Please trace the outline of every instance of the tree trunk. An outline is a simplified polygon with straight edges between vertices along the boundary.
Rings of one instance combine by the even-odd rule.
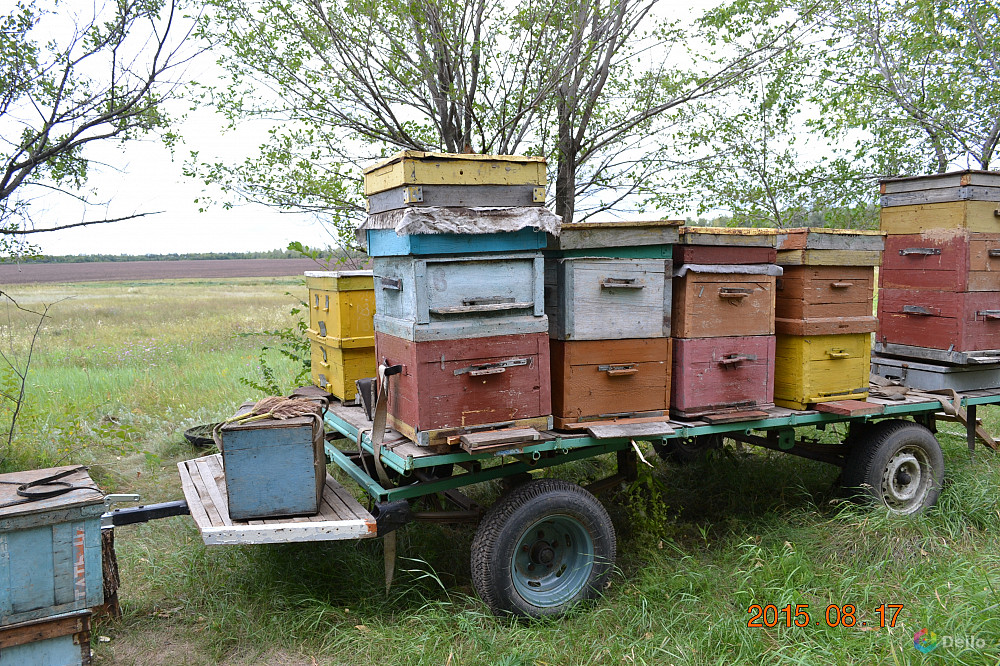
[[[562,223],[569,223],[573,221],[575,198],[576,147],[573,136],[573,127],[570,117],[571,111],[569,105],[563,96],[559,98],[557,109],[559,121],[557,148],[557,170],[555,200],[555,213],[562,218]]]

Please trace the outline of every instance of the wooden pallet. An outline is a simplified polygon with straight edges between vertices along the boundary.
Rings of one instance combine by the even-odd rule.
[[[328,474],[326,478],[321,511],[315,516],[242,521],[233,521],[229,515],[225,480],[220,453],[178,463],[182,486],[189,509],[206,545],[287,543],[365,538],[376,536],[376,523],[374,517],[338,483]]]

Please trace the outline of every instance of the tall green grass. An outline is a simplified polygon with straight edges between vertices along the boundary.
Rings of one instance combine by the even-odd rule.
[[[619,536],[619,565],[603,597],[562,619],[524,623],[492,617],[472,592],[468,567],[474,526],[409,525],[400,532],[399,569],[393,589],[385,594],[380,541],[245,547],[205,547],[189,518],[179,517],[117,529],[124,618],[97,623],[95,634],[111,640],[94,644],[98,664],[743,664],[1000,664],[1000,458],[987,450],[969,458],[962,435],[942,434],[948,482],[936,507],[917,517],[895,518],[880,510],[844,503],[833,489],[836,468],[776,453],[730,447],[686,468],[656,461],[634,482],[604,496]],[[4,466],[87,461],[108,490],[139,490],[150,501],[180,498],[175,461],[200,455],[179,436],[184,427],[229,415],[243,399],[256,397],[237,379],[254,370],[260,341],[239,334],[286,325],[299,281],[238,281],[26,287],[19,296],[41,304],[72,295],[56,306],[44,332],[31,388],[32,412]],[[807,604],[813,623],[806,627],[748,628],[751,604]],[[608,458],[570,464],[545,473],[584,482],[600,477],[614,466]],[[913,634],[922,627],[950,640],[973,638],[973,647],[940,646],[925,656],[913,646]],[[860,627],[825,626],[825,611],[829,605],[854,605]],[[873,628],[879,604],[903,604],[896,628]],[[490,483],[469,491],[484,502],[498,495],[500,484]],[[1000,432],[997,408],[980,408],[988,430]]]

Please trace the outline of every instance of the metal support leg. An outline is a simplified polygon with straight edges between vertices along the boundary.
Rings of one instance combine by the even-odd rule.
[[[977,435],[976,431],[977,421],[977,406],[972,404],[966,405],[966,417],[967,443],[970,453],[974,452]]]

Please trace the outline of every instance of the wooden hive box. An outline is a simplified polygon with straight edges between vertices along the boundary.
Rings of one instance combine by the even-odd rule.
[[[549,237],[548,249],[553,257],[656,258],[671,259],[673,246],[678,240],[682,221],[670,220],[652,221],[602,222],[568,223],[562,225],[558,237]]]
[[[404,151],[364,169],[364,192],[367,197],[386,191],[407,186],[471,185],[476,186],[544,186],[547,181],[545,159],[540,157],[438,153],[415,151]]]
[[[671,360],[671,338],[656,339],[550,341],[552,369],[552,407],[556,427],[561,428],[567,424],[598,418],[616,418],[634,416],[664,415],[669,408]]]
[[[692,338],[770,335],[774,333],[774,318],[775,276],[759,273],[751,273],[753,266],[729,266],[738,272],[716,273],[714,267],[695,267],[687,265],[680,267],[681,275],[674,277],[671,332],[675,338]]]
[[[962,229],[972,232],[996,234],[1000,232],[1000,203],[985,201],[957,201],[951,202],[882,208],[880,227],[887,234],[916,234],[935,229]]]
[[[389,424],[399,432],[423,446],[442,443],[448,434],[456,434],[466,428],[491,424],[514,424],[548,428],[551,413],[551,396],[549,340],[546,332],[522,335],[504,335],[466,339],[416,342],[376,332],[377,355],[391,365],[403,365],[403,371],[390,379],[388,398]]]
[[[303,416],[286,419],[265,419],[244,424],[228,423],[220,428],[223,464],[230,517],[234,520],[251,520],[282,516],[313,515],[319,511],[326,471],[326,459],[322,437],[315,437],[314,418]],[[249,413],[254,403],[242,405],[236,415]],[[206,485],[213,487],[214,481],[209,480]],[[216,505],[223,506],[221,499]]]
[[[956,293],[927,290],[880,289],[878,307],[879,328],[876,339],[885,344],[903,345],[963,352],[1000,349],[1000,292],[964,292]]]
[[[544,260],[539,254],[514,253],[508,254],[443,257],[383,257],[374,259],[376,278],[376,329],[387,334],[416,341],[455,339],[547,331],[548,323],[544,308]]]
[[[690,418],[718,412],[766,407],[773,403],[775,337],[771,336],[736,336],[723,338],[673,339],[673,364],[671,378],[671,412],[681,417]]]
[[[0,474],[0,504],[6,504],[0,510],[0,577],[5,582],[0,587],[0,626],[6,626],[98,606],[104,602],[100,525],[100,516],[104,511],[103,494],[84,469],[71,466]],[[79,470],[58,480],[78,488],[60,496],[28,502],[17,494],[18,486],[74,469]],[[52,490],[53,486],[44,486],[40,490]]]
[[[784,266],[811,265],[816,266],[876,266],[880,264],[882,252],[884,248],[885,236],[882,232],[861,230],[816,228],[808,227],[782,230],[778,238],[777,264]]]
[[[0,627],[0,663],[4,666],[82,666],[91,664],[90,633],[90,610],[84,610],[11,625]]]
[[[768,228],[729,227],[717,227],[683,226],[680,230],[680,236],[678,243],[686,245],[698,245],[721,246],[736,248],[743,248],[758,247],[776,249],[779,238],[779,230]]]
[[[852,334],[874,332],[877,327],[877,320],[873,313],[874,268],[869,266],[808,266],[784,266],[783,275],[776,280],[775,317],[775,330],[777,334],[798,335]]]
[[[864,399],[868,393],[871,351],[871,336],[867,333],[832,335],[776,335],[774,401],[777,405],[794,409],[807,409],[809,404],[848,399]]]
[[[332,339],[329,343],[345,348],[374,346],[373,318],[375,313],[375,295],[372,271],[317,271],[305,273],[307,287],[309,292],[310,324],[309,331],[318,339]]]
[[[887,179],[880,181],[881,203],[882,208],[966,201],[1000,202],[1000,174],[994,171],[963,170],[949,173]]]
[[[375,377],[377,365],[373,334],[370,346],[361,347],[341,346],[336,338],[318,338],[311,331],[307,333],[311,347],[311,377],[314,385],[332,394],[343,402],[353,401],[356,396],[355,380]]]
[[[671,309],[671,261],[662,259],[565,258],[547,260],[545,266],[545,311],[548,316],[550,337],[560,340],[589,340],[669,337],[670,333]]]
[[[538,231],[532,228],[525,228],[517,231],[474,234],[443,233],[439,234],[398,234],[392,229],[365,229],[369,257],[381,257],[415,255],[465,255],[479,253],[504,253],[537,250],[546,247],[547,235],[544,231]]]
[[[690,264],[726,265],[739,264],[768,264],[775,263],[778,251],[773,247],[753,247],[721,245],[677,245],[675,252],[675,261],[676,265]]]
[[[398,209],[418,207],[531,207],[544,205],[546,194],[545,185],[521,184],[427,184],[425,185],[403,185],[371,194],[367,197],[367,208],[370,215]]]
[[[893,235],[888,237],[880,275],[880,286],[887,288],[904,288],[955,292],[972,291],[1000,291],[1000,233],[972,233],[959,229],[938,229],[916,234]]]

